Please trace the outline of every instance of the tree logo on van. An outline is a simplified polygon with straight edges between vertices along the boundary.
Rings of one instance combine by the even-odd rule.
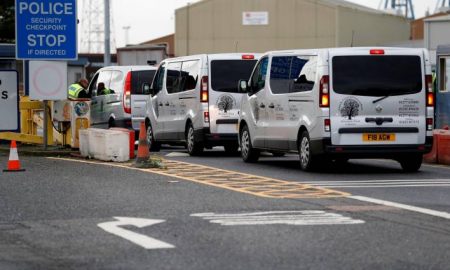
[[[226,113],[231,110],[235,107],[236,103],[235,99],[230,95],[222,95],[218,98],[217,103],[218,109],[223,112]]]
[[[346,99],[340,104],[339,109],[340,114],[344,117],[348,117],[348,120],[352,120],[352,117],[358,116],[361,109],[362,109],[362,105],[361,104],[357,99],[353,98],[349,98],[347,99]]]

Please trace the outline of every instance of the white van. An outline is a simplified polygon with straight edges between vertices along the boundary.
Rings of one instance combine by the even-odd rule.
[[[240,101],[242,94],[238,92],[238,81],[249,77],[259,56],[255,54],[245,53],[231,53],[229,54],[206,54],[167,59],[160,63],[151,88],[152,93],[147,102],[146,120],[148,141],[152,151],[158,151],[162,143],[175,144],[180,143],[185,144],[190,155],[200,154],[204,148],[210,148],[214,146],[224,146],[227,152],[236,152],[238,148],[238,124]]]
[[[421,166],[423,154],[431,151],[434,120],[434,95],[432,91],[432,77],[429,57],[427,49],[394,48],[338,48],[332,49],[281,51],[270,52],[261,57],[252,74],[249,81],[240,81],[239,89],[248,93],[242,98],[239,125],[239,136],[242,159],[247,162],[257,162],[261,150],[284,152],[296,151],[300,156],[300,165],[303,170],[310,170],[325,160],[346,161],[351,158],[385,158],[398,160],[405,171],[417,171]]]
[[[92,98],[91,105],[91,125],[95,127],[104,128],[117,127],[132,128],[139,129],[138,124],[132,124],[131,118],[132,108],[132,100],[136,116],[136,122],[140,121],[138,117],[145,113],[145,102],[143,106],[139,101],[143,95],[145,101],[148,95],[145,95],[143,85],[151,83],[156,68],[151,66],[109,66],[98,70],[91,80],[89,87],[89,93]],[[112,90],[110,94],[102,95],[98,89],[99,83],[103,83],[106,88]],[[145,115],[141,120],[144,121]],[[142,109],[144,113],[140,112]]]

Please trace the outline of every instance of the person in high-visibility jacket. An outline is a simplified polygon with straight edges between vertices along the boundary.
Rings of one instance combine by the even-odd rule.
[[[106,95],[113,94],[116,93],[112,90],[108,88],[106,88],[104,83],[103,82],[99,82],[101,83],[98,83],[97,87],[97,91],[98,95]]]
[[[68,93],[69,100],[70,99],[85,98],[89,98],[89,95],[86,89],[88,88],[88,81],[85,79],[80,79],[78,82],[73,84],[69,86]]]

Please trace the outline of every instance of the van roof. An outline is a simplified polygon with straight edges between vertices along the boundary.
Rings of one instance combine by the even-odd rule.
[[[374,49],[378,49],[390,51],[403,51],[407,50],[414,54],[422,52],[426,49],[422,48],[416,48],[394,47],[389,47],[374,46],[370,47],[351,47],[333,48],[311,49],[295,49],[291,50],[273,51],[266,52],[265,55],[293,54],[305,53],[312,54],[320,54],[325,52],[332,53],[339,53],[363,51],[367,52]]]
[[[178,57],[165,59],[164,61],[180,61],[188,59],[196,59],[200,58],[217,59],[236,58],[240,58],[244,55],[254,55],[255,59],[259,59],[262,54],[261,53],[247,52],[241,52],[237,53],[226,53],[206,54],[201,54],[185,56]]]
[[[99,71],[108,70],[117,70],[125,72],[130,71],[150,70],[157,70],[157,67],[153,66],[145,65],[135,65],[133,66],[109,66],[99,69]]]

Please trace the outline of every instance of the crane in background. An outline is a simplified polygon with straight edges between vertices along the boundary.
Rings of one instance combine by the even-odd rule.
[[[406,18],[412,20],[416,19],[415,18],[414,8],[412,0],[383,0],[384,2],[384,9],[387,10],[391,10],[397,13],[398,14],[402,15]]]

